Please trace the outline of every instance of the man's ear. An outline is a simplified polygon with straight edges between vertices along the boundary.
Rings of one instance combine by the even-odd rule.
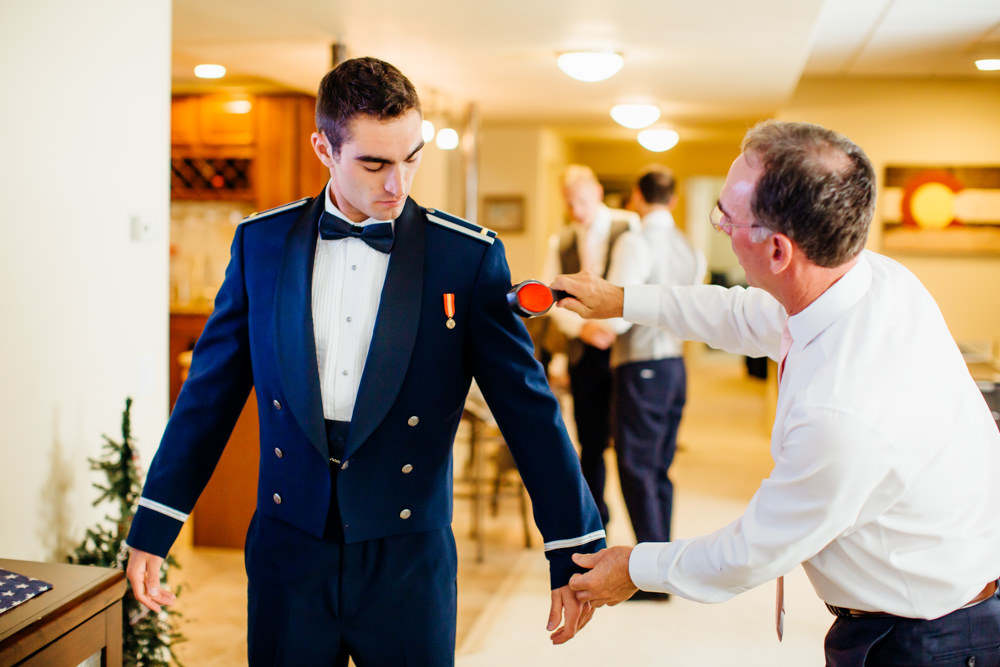
[[[314,132],[311,136],[311,143],[315,153],[322,164],[329,169],[333,167],[334,158],[332,148],[325,135],[319,132]]]
[[[778,274],[786,270],[791,263],[793,254],[797,249],[793,242],[785,235],[780,233],[775,233],[770,235],[766,242],[769,250],[769,261],[771,270],[774,274]]]

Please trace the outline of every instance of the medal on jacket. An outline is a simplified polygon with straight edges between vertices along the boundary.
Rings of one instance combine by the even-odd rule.
[[[446,293],[443,295],[444,311],[447,318],[446,323],[447,328],[452,329],[457,325],[454,320],[455,310],[455,295],[452,293]]]

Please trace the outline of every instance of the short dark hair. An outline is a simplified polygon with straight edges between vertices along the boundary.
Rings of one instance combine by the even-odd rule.
[[[644,200],[649,204],[666,205],[670,203],[675,191],[675,179],[672,170],[662,165],[651,165],[643,170],[637,180],[636,185]]]
[[[408,78],[391,64],[372,57],[362,57],[344,61],[327,73],[320,83],[316,103],[315,120],[318,131],[324,134],[330,143],[333,154],[337,155],[347,136],[349,122],[358,115],[367,115],[379,120],[398,118],[411,110],[421,111],[420,102],[415,88]]]
[[[758,223],[793,240],[813,263],[828,268],[840,266],[857,256],[863,250],[874,213],[876,190],[874,167],[863,150],[841,134],[814,124],[770,120],[758,124],[746,134],[741,148],[745,158],[763,169],[752,197],[751,212]]]

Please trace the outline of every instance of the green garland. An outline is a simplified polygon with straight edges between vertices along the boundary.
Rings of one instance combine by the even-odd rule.
[[[128,549],[125,542],[141,489],[141,485],[131,433],[130,414],[132,399],[127,397],[122,418],[122,439],[119,443],[105,435],[102,459],[88,459],[92,470],[103,472],[107,480],[106,484],[92,484],[101,493],[92,504],[111,503],[116,506],[117,516],[105,515],[107,525],[101,524],[87,530],[83,541],[67,559],[71,563],[125,569],[128,558]],[[167,667],[172,664],[180,664],[172,649],[174,645],[185,640],[173,623],[181,616],[177,611],[164,607],[160,613],[152,612],[136,600],[129,585],[123,600],[123,665],[127,667]],[[175,559],[169,555],[160,570],[164,582],[170,567],[179,567]],[[180,594],[179,586],[174,592]]]

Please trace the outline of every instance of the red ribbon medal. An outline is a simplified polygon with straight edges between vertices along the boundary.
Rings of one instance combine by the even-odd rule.
[[[444,311],[447,317],[446,325],[449,329],[453,329],[456,325],[454,320],[455,310],[455,295],[452,293],[446,293],[443,295]]]

